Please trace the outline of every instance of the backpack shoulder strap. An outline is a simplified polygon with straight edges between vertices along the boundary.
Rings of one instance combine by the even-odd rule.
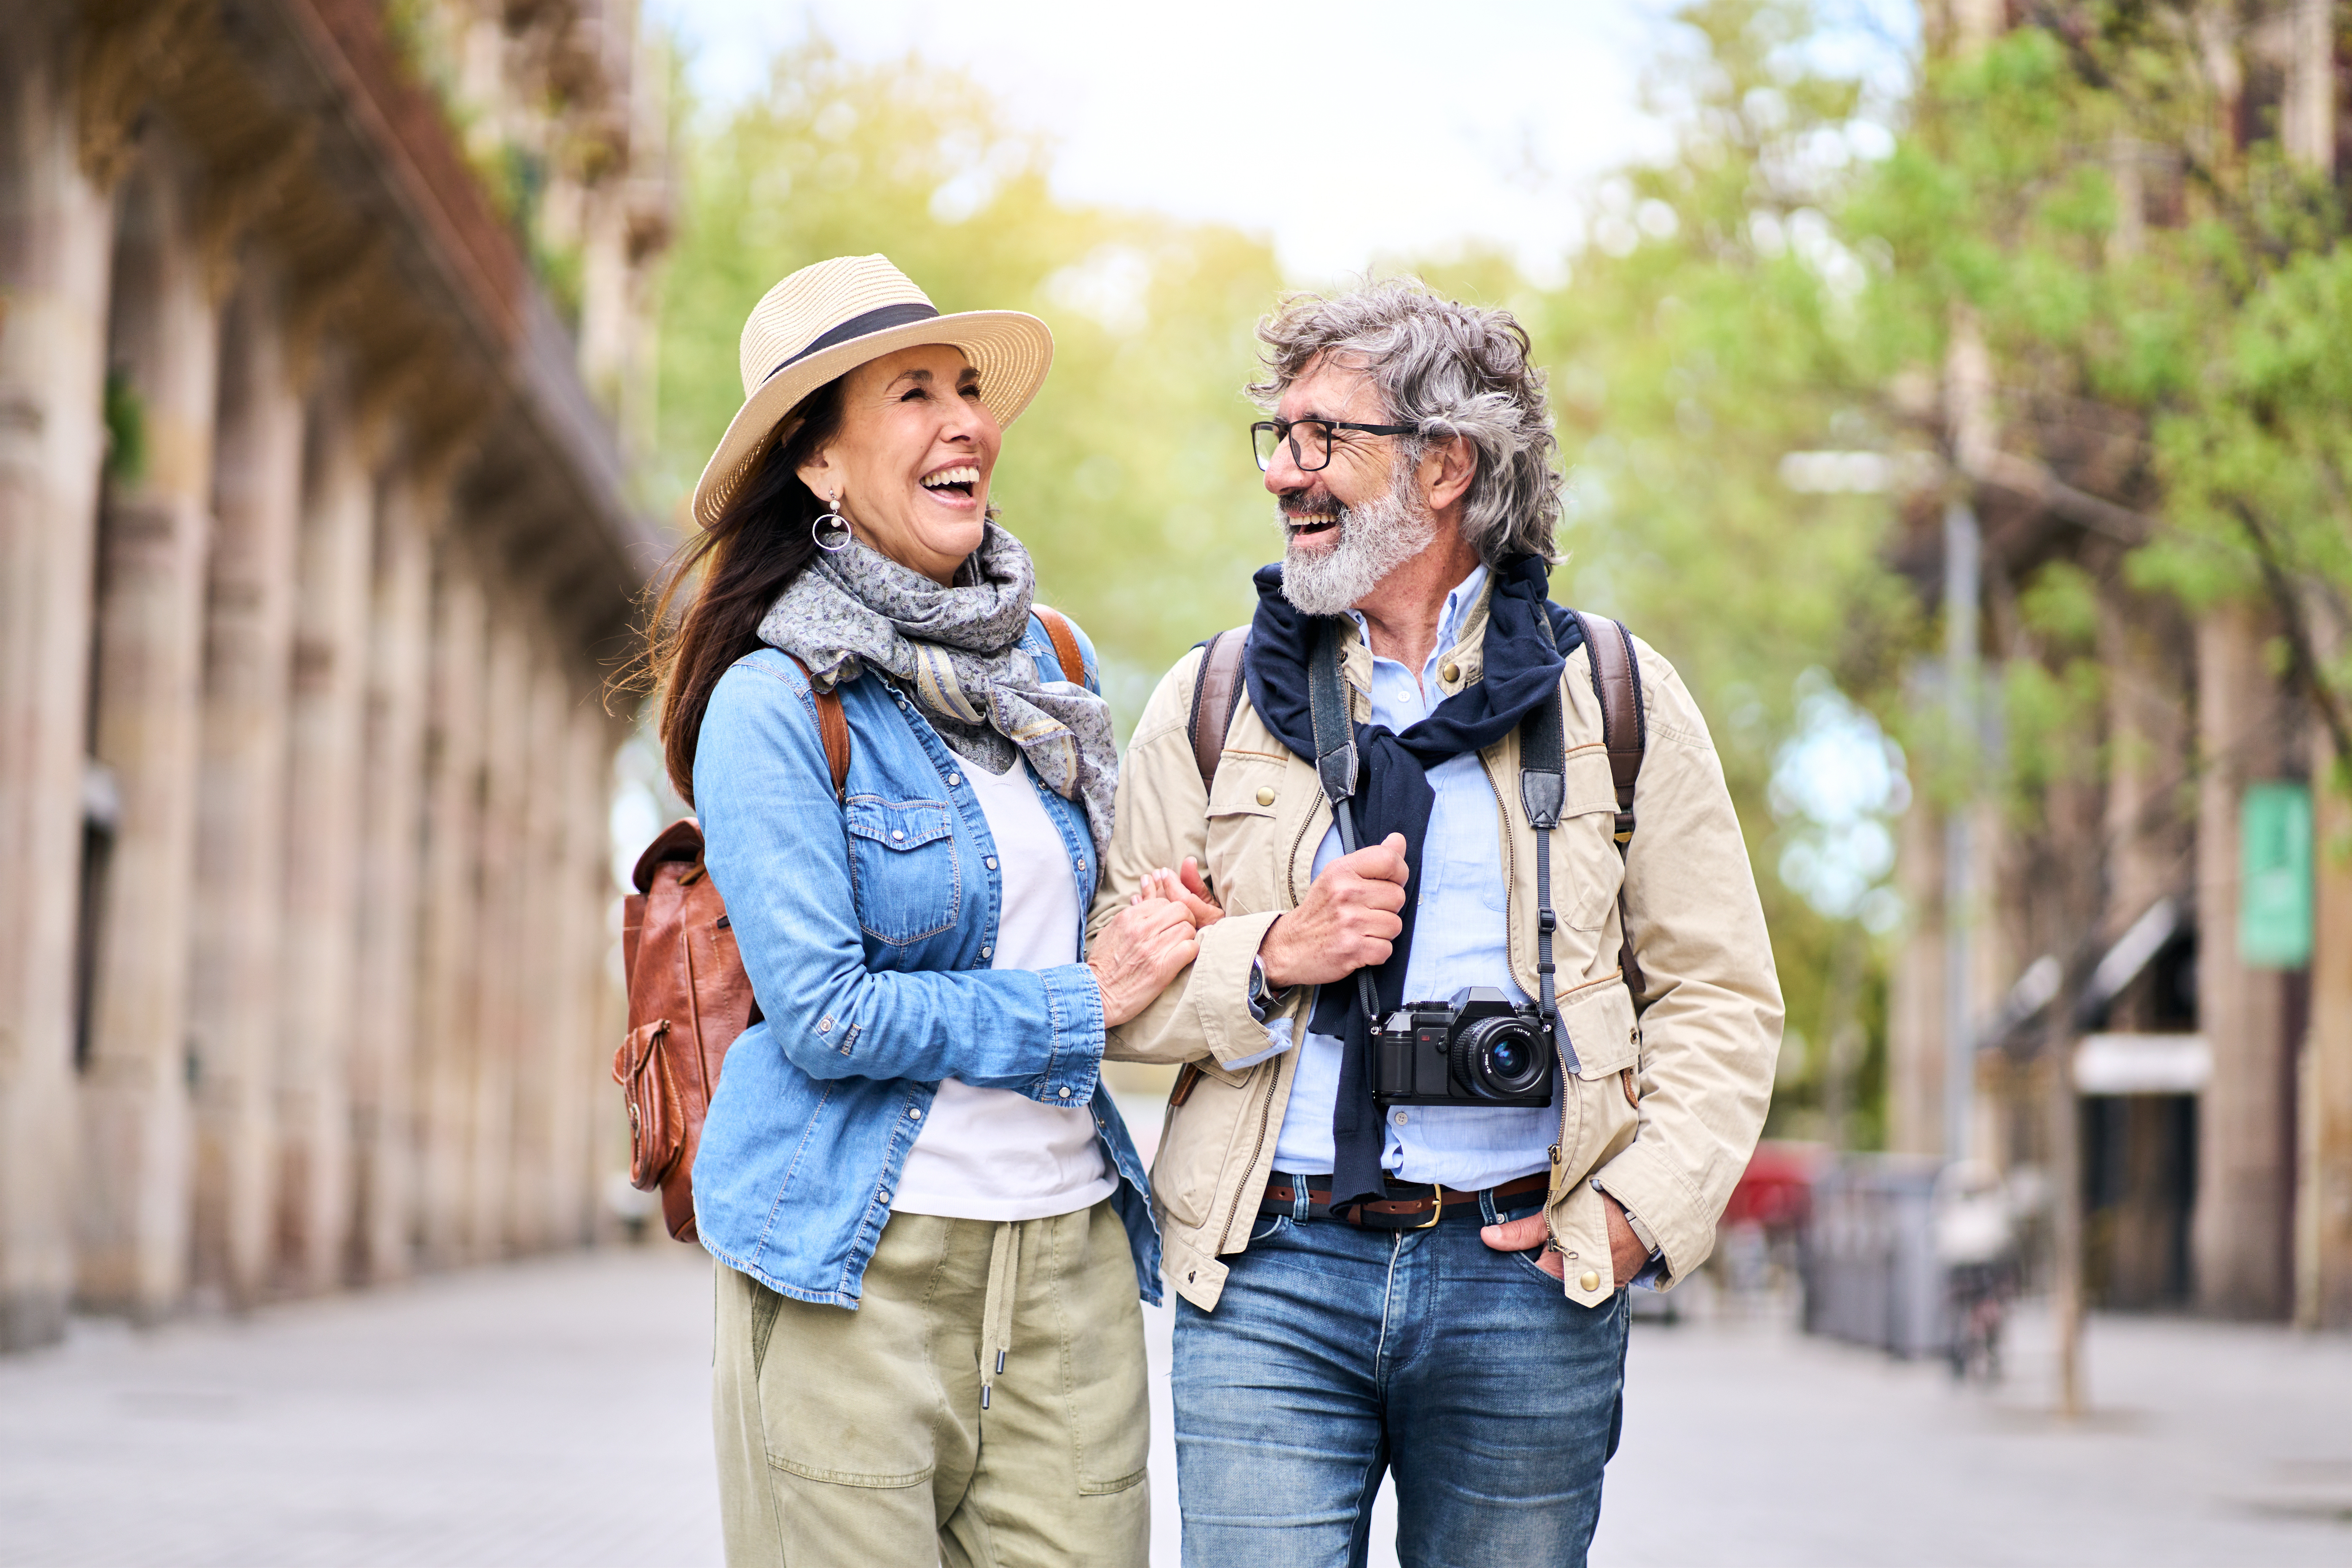
[[[838,692],[816,690],[805,664],[795,656],[788,656],[810,684],[817,716],[821,740],[837,801],[844,799],[851,755],[851,735]]]
[[[1635,830],[1634,795],[1646,745],[1646,720],[1637,661],[1631,636],[1622,624],[1603,616],[1570,610],[1582,628],[1590,658],[1594,689],[1602,711],[1603,736],[1617,800],[1614,837],[1622,856]],[[1622,885],[1618,896],[1621,924],[1620,969],[1638,1007],[1646,986],[1635,951],[1633,931]]]
[[[1250,628],[1245,625],[1217,633],[1202,645],[1206,649],[1197,677],[1187,731],[1204,790],[1212,789],[1242,689],[1241,669]]]
[[[1074,684],[1084,685],[1087,675],[1085,660],[1074,629],[1067,618],[1055,610],[1041,605],[1033,605],[1032,614],[1045,628],[1053,646],[1065,679]]]
[[[1646,718],[1633,641],[1622,623],[1590,613],[1569,611],[1582,625],[1591,668],[1593,687],[1602,712],[1604,741],[1618,803],[1614,837],[1621,846],[1629,841],[1635,828],[1634,794],[1646,747]]]

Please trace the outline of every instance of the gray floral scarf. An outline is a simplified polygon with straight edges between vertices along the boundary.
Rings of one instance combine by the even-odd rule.
[[[1048,682],[1022,644],[1034,595],[1034,566],[1021,542],[992,521],[952,586],[943,587],[856,541],[835,553],[822,553],[775,601],[758,627],[761,640],[803,660],[819,689],[831,690],[871,668],[896,679],[954,752],[1000,774],[1024,756],[1045,784],[1086,810],[1099,867],[1111,833],[1118,759],[1107,702],[1075,680]]]

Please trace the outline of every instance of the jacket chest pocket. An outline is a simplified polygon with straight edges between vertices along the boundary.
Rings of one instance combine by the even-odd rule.
[[[1286,759],[1240,751],[1228,751],[1221,761],[1207,807],[1203,861],[1216,883],[1213,890],[1228,913],[1255,913],[1275,908],[1280,852],[1289,847],[1279,842],[1286,788]]]
[[[949,805],[936,801],[887,802],[872,796],[850,797],[844,808],[855,903],[861,930],[867,935],[890,945],[906,945],[940,933],[953,926],[961,908],[961,870]]]
[[[1554,838],[1555,904],[1565,925],[1579,931],[1596,931],[1604,928],[1622,881],[1623,863],[1614,838],[1616,814],[1615,794],[1605,755],[1596,747],[1585,747],[1568,756],[1565,813]]]

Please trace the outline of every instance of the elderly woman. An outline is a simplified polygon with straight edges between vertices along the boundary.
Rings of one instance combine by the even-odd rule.
[[[989,494],[1003,431],[1036,391],[1052,355],[1044,323],[1014,311],[944,315],[879,256],[828,260],[785,278],[754,309],[740,341],[746,399],[696,489],[701,536],[670,582],[699,573],[689,608],[657,641],[662,737],[673,782],[693,801],[762,1017],[731,1049],[693,1172],[698,1235],[719,1261],[714,1409],[727,1554],[730,1564],[1144,1563],[1148,1549],[1148,1425],[1139,1292],[1156,1302],[1159,1247],[1139,1161],[1098,1071],[1107,1027],[1130,1019],[1194,956],[1193,925],[1179,902],[1140,896],[1081,958],[1082,929],[1110,829],[1117,752],[1089,647],[1033,609],[1034,567],[1021,542],[990,519]],[[848,765],[837,793],[824,730],[845,720]]]

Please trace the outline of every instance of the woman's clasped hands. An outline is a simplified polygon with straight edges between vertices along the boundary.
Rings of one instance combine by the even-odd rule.
[[[1198,955],[1197,931],[1223,918],[1223,910],[1209,895],[1195,859],[1188,857],[1181,868],[1149,870],[1129,902],[1093,940],[1087,961],[1100,990],[1106,1026],[1117,1026],[1137,1016]]]

